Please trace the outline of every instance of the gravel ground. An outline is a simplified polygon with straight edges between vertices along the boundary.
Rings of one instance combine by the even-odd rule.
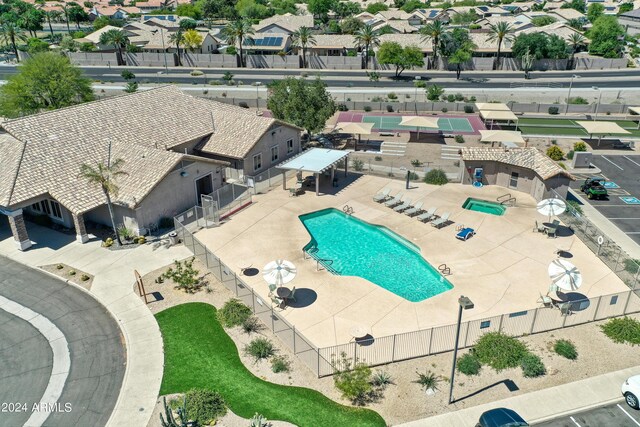
[[[483,368],[479,375],[471,377],[456,373],[454,396],[456,403],[447,405],[452,353],[445,353],[373,368],[372,371],[383,370],[391,374],[394,383],[385,390],[382,398],[367,406],[382,415],[389,424],[393,425],[502,399],[518,394],[530,392],[630,367],[637,365],[637,349],[628,345],[612,343],[598,328],[604,322],[597,322],[554,331],[532,335],[522,338],[532,352],[541,357],[547,368],[547,374],[536,379],[524,378],[520,369],[510,369],[497,373],[489,368]],[[285,355],[291,363],[291,372],[275,374],[271,371],[269,362],[255,362],[240,352],[243,363],[257,376],[274,383],[312,388],[341,403],[348,404],[334,387],[332,377],[317,379],[266,326],[258,333],[275,343],[279,354]],[[149,303],[150,310],[155,313],[175,305],[196,301],[210,303],[218,308],[234,295],[210,274],[204,276],[211,291],[202,290],[194,294],[187,294],[174,288],[170,280],[158,285],[153,281],[167,268],[161,268],[143,277],[147,294],[160,293],[163,299]],[[442,378],[437,392],[429,397],[415,382],[418,372],[425,372],[430,370]],[[578,358],[575,362],[565,359],[555,354],[551,348],[556,339],[569,339],[577,346]],[[238,328],[227,331],[240,350],[258,334],[247,335]],[[244,427],[248,425],[248,421],[230,413],[219,421],[217,425],[233,427]],[[148,426],[153,427],[158,425],[158,415],[162,409],[162,398],[159,402]],[[202,273],[207,269],[197,259],[193,266]],[[285,426],[289,423],[273,423],[274,426]],[[640,315],[633,316],[640,319]]]
[[[94,277],[91,275],[80,270],[74,268],[66,264],[58,263],[56,264],[46,265],[40,266],[40,268],[61,278],[84,288],[87,290],[90,290]],[[89,279],[83,281],[81,278],[86,275]],[[76,272],[73,275],[69,274],[72,270]],[[62,269],[57,267],[62,266]]]

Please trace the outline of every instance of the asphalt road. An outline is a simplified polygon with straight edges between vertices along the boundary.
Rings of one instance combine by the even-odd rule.
[[[609,184],[619,188],[608,188],[609,197],[605,200],[588,200],[588,202],[617,226],[622,231],[640,245],[640,155],[630,155],[623,152],[621,154],[611,155],[594,155],[592,163],[602,171],[599,175],[609,181]],[[588,175],[579,175],[577,180],[570,186],[577,189]],[[634,196],[637,200],[636,204],[629,204],[633,201]]]
[[[69,412],[61,411],[52,413],[44,425],[55,427],[89,426],[96,427],[105,425],[115,405],[122,383],[125,367],[125,350],[118,325],[105,309],[86,293],[38,271],[26,267],[0,256],[0,294],[48,318],[65,336],[68,343],[71,361],[71,368],[59,402],[63,405],[68,403],[72,406]],[[0,426],[22,426],[29,417],[32,405],[40,400],[48,383],[52,368],[52,353],[49,343],[31,324],[0,309],[0,405]],[[27,412],[17,412],[15,403],[26,404]]]
[[[569,416],[564,416],[557,419],[540,424],[535,424],[536,427],[640,427],[640,412],[631,408],[622,401],[620,403],[594,409]]]

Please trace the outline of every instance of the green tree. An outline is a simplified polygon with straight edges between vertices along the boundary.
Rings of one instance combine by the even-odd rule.
[[[327,92],[325,84],[318,78],[311,81],[290,77],[283,80],[273,82],[268,85],[271,92],[268,101],[268,108],[276,119],[288,122],[305,129],[310,135],[323,129],[327,121],[336,111],[336,105],[332,96]]]
[[[557,35],[553,34],[547,38],[546,54],[546,58],[555,59],[564,59],[568,57],[569,48],[565,40]]]
[[[122,170],[124,162],[121,158],[113,161],[109,159],[106,163],[98,162],[93,166],[86,164],[81,164],[80,176],[86,180],[90,185],[99,186],[104,194],[110,217],[114,234],[115,234],[118,246],[123,245],[117,229],[113,207],[111,197],[117,197],[119,188],[117,182],[118,178],[122,176],[128,175],[128,173]]]
[[[616,58],[621,56],[624,40],[623,38],[625,31],[623,27],[619,25],[615,16],[602,16],[595,21],[587,36],[592,40],[589,46],[589,53],[594,55],[603,56],[606,58]]]
[[[307,8],[309,12],[322,21],[326,23],[328,18],[328,12],[335,9],[336,5],[336,0],[308,0],[307,4]]]
[[[529,79],[530,77],[530,71],[533,69],[534,57],[528,50],[522,57],[521,60],[522,71],[523,70],[525,74],[525,79]]]
[[[366,24],[354,35],[354,40],[357,48],[362,49],[364,48],[365,56],[365,69],[368,69],[368,65],[370,54],[370,49],[373,47],[377,47],[380,43],[378,34],[374,30],[370,24]]]
[[[117,52],[117,62],[119,66],[124,64],[123,50],[129,43],[129,38],[123,30],[117,29],[111,29],[99,35],[101,36],[99,40],[100,44],[113,46]]]
[[[571,56],[570,60],[568,64],[568,69],[574,69],[575,54],[582,48],[586,46],[586,41],[584,37],[580,34],[576,32],[571,34],[568,41],[568,44],[571,50]]]
[[[45,11],[44,10],[43,15],[48,25],[50,33],[53,38],[54,34],[51,23],[52,20],[55,21],[59,19],[63,15],[61,11],[56,10],[52,10],[50,11]]]
[[[69,34],[65,34],[62,38],[59,44],[60,47],[63,51],[68,52],[74,52],[78,50],[80,46]]]
[[[35,113],[46,110],[53,110],[93,100],[94,96],[91,86],[91,80],[84,77],[81,70],[70,63],[68,57],[52,52],[45,52],[36,54],[24,62],[23,66],[19,68],[18,73],[9,77],[7,84],[0,86],[0,116],[13,117]]]
[[[498,45],[497,53],[496,57],[496,61],[494,69],[500,69],[500,56],[502,44],[505,40],[509,41],[513,40],[514,29],[511,24],[505,21],[500,21],[495,24],[491,24],[489,28],[489,37],[486,39],[489,41],[496,41]]]
[[[366,11],[371,14],[375,14],[382,11],[386,11],[390,8],[384,3],[380,2],[375,2],[377,3],[372,3],[367,6]]]
[[[235,2],[231,0],[198,0],[197,3],[202,11],[204,18],[210,21],[216,19],[221,19],[234,20],[238,18],[238,15],[234,7]]]
[[[44,13],[41,11],[32,7],[20,16],[18,23],[22,28],[29,32],[32,37],[36,37],[36,32],[43,29]]]
[[[94,31],[96,31],[101,29],[111,24],[111,21],[109,17],[105,16],[99,16],[93,21],[92,26]]]
[[[239,47],[240,67],[245,67],[246,65],[245,59],[243,53],[243,47],[246,41],[252,42],[251,35],[255,33],[250,21],[242,19],[228,23],[222,30],[222,36],[229,45]]]
[[[468,31],[463,28],[454,28],[451,32],[444,35],[441,45],[442,55],[448,57],[448,63],[456,65],[456,78],[459,79],[462,71],[462,65],[471,60],[473,51],[476,47],[471,38]]]
[[[534,26],[539,27],[540,27],[552,24],[552,23],[556,22],[556,19],[551,16],[547,15],[541,15],[543,16],[538,16],[534,17],[531,21]]]
[[[274,10],[276,15],[283,15],[289,13],[293,15],[298,13],[295,0],[273,0],[269,2],[271,6]]]
[[[266,6],[257,2],[256,0],[238,0],[235,6],[236,11],[240,17],[252,20],[257,20],[265,18],[273,15],[273,9],[270,9]]]
[[[622,3],[619,7],[618,14],[619,15],[632,11],[634,8],[634,3],[630,2],[624,2],[626,3]]]
[[[311,32],[311,29],[307,27],[302,27],[292,33],[291,38],[291,43],[292,47],[298,47],[302,49],[303,64],[303,68],[307,68],[307,57],[306,53],[308,46],[313,46],[317,43],[314,36]]]
[[[33,55],[40,52],[45,52],[49,51],[49,44],[41,39],[35,38],[30,38],[27,42],[27,50],[30,55]]]
[[[199,6],[194,4],[186,3],[182,3],[177,6],[175,13],[179,16],[183,16],[198,20],[202,19],[202,12]]]
[[[343,20],[340,24],[341,34],[347,34],[354,35],[364,27],[364,22],[356,18],[351,17]]]
[[[357,3],[350,1],[339,1],[335,3],[333,10],[340,19],[346,18],[351,16],[356,15],[362,12],[361,6]]]
[[[170,43],[174,43],[176,45],[177,55],[177,64],[178,66],[182,65],[181,56],[181,49],[180,47],[182,43],[183,45],[184,39],[184,30],[180,27],[177,31],[170,33],[169,37],[169,41]]]
[[[201,48],[203,41],[203,36],[199,32],[194,29],[190,29],[185,31],[183,37],[183,41],[184,47],[194,53],[196,50]]]
[[[67,29],[68,33],[71,33],[69,25],[70,21],[70,13],[71,5],[74,3],[64,3],[60,5],[60,6],[63,16],[64,16]]]
[[[455,12],[451,18],[451,23],[457,25],[468,25],[473,23],[478,20],[478,15],[474,12],[470,10],[470,11],[456,13]]]
[[[197,27],[197,21],[193,19],[189,18],[184,18],[186,19],[181,20],[179,24],[179,28],[184,31],[190,30],[191,29],[195,30]]]
[[[602,4],[598,3],[592,3],[588,6],[587,13],[587,17],[590,22],[593,23],[600,17],[604,15],[604,7]]]
[[[399,77],[402,72],[406,69],[424,65],[424,58],[422,52],[418,47],[414,46],[401,47],[399,43],[395,42],[383,42],[378,50],[377,57],[380,64],[389,64],[395,66],[395,76]]]
[[[419,0],[407,0],[401,8],[404,12],[410,13],[416,11],[414,10],[420,9],[425,7],[425,4]]]
[[[77,28],[80,29],[80,23],[89,21],[89,16],[82,6],[73,2],[67,3],[69,7],[67,12],[69,20],[76,23]]]
[[[566,22],[570,27],[580,31],[582,31],[582,30],[584,26],[584,20],[582,19],[578,19],[574,18],[572,19],[571,19]]]
[[[441,49],[441,45],[440,43],[441,39],[447,32],[445,24],[441,21],[433,21],[429,22],[421,28],[420,32],[422,36],[421,39],[426,43],[430,41],[432,45],[431,68],[438,68],[438,53]]]
[[[515,38],[512,47],[512,53],[514,57],[521,58],[528,53],[532,55],[536,61],[547,57],[548,37],[546,33],[538,32],[540,33],[522,33]]]
[[[571,0],[571,1],[563,3],[561,7],[562,8],[571,8],[580,12],[584,14],[586,11],[585,1],[581,0]]]
[[[1,44],[6,46],[10,46],[14,53],[18,62],[19,62],[18,52],[17,45],[18,42],[26,42],[27,38],[22,29],[14,22],[8,21],[4,21],[0,26],[0,40]]]

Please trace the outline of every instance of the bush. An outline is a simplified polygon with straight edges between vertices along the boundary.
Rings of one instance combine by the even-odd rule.
[[[392,92],[388,94],[387,93],[387,98],[390,100],[394,100],[398,99],[397,95],[393,92]]]
[[[475,345],[474,350],[476,356],[481,363],[488,365],[497,371],[500,371],[509,368],[517,367],[522,359],[528,352],[526,346],[516,338],[507,335],[500,332],[491,332],[483,335],[478,339]]]
[[[252,356],[257,361],[261,359],[265,359],[275,354],[275,349],[273,345],[270,340],[261,337],[253,340],[247,345],[245,346],[244,350],[246,354]]]
[[[247,103],[247,102],[242,101],[238,103],[238,106],[242,108],[248,109],[249,107]]]
[[[445,90],[441,87],[437,85],[432,85],[427,88],[427,99],[431,101],[436,101],[441,97],[439,96],[443,95]]]
[[[221,309],[217,313],[217,317],[221,324],[226,327],[234,327],[242,324],[253,314],[250,308],[243,304],[237,299],[234,298],[227,301]]]
[[[74,270],[71,270],[67,273],[71,276],[74,276],[78,273]]]
[[[426,390],[438,390],[438,386],[441,380],[436,374],[431,371],[428,371],[425,373],[416,372],[419,378],[415,382],[419,384]]]
[[[372,385],[381,389],[385,389],[388,385],[393,384],[393,379],[391,375],[386,371],[378,370],[373,375],[372,381]]]
[[[433,169],[426,173],[424,178],[424,182],[428,184],[439,185],[443,185],[448,183],[448,179],[445,172],[441,169]]]
[[[251,316],[246,319],[242,322],[242,329],[245,333],[250,334],[254,332],[258,332],[262,329],[262,325],[256,317]]]
[[[64,268],[64,265],[60,264],[57,264],[56,267],[56,269],[60,270]]]
[[[364,168],[364,163],[362,160],[358,159],[353,159],[352,162],[352,166],[355,171],[362,171]]]
[[[467,113],[473,113],[474,111],[474,110],[473,106],[469,105],[465,105],[464,108],[464,112]]]
[[[562,169],[566,170],[567,168],[567,167],[563,162],[559,162],[558,164]]]
[[[332,365],[334,372],[334,383],[337,389],[342,392],[342,396],[355,404],[362,405],[368,401],[371,397],[372,388],[371,379],[371,369],[363,363],[347,358],[346,353],[342,352],[340,360],[333,360]]]
[[[387,112],[394,112],[394,109],[392,105],[386,105],[386,108]]]
[[[412,172],[409,172],[409,179],[413,181],[416,181],[420,179],[419,175],[414,172],[410,171]]]
[[[575,200],[567,200],[568,211],[572,210],[581,215],[583,214],[583,211],[581,206],[579,202]]]
[[[411,160],[411,164],[412,166],[417,168],[422,167],[423,164],[424,163],[417,159],[413,159],[415,160]]]
[[[274,373],[286,372],[290,372],[290,367],[291,363],[286,356],[274,356],[271,360],[271,368]]]
[[[548,114],[552,115],[556,115],[559,114],[559,108],[554,106],[548,108]]]
[[[549,147],[546,152],[547,156],[551,158],[552,160],[557,161],[562,160],[564,156],[564,152],[558,147],[554,145],[554,146]]]
[[[448,112],[448,108],[446,107],[444,107],[440,110],[444,113]]]
[[[625,259],[624,263],[624,267],[625,271],[635,274],[640,268],[640,260],[638,259]]]
[[[464,100],[464,96],[460,93],[456,93],[455,96],[455,101],[462,101]]]
[[[180,261],[174,261],[174,267],[169,268],[163,275],[164,278],[172,280],[176,285],[176,289],[181,289],[189,293],[195,292],[202,286],[198,277],[199,271],[193,268],[193,263],[196,257],[192,257],[190,260]]]
[[[546,373],[546,369],[540,357],[531,353],[529,353],[522,357],[520,364],[523,372],[523,375],[528,378],[537,377],[544,375]]]
[[[347,111],[349,110],[347,106],[344,104],[338,104],[337,108],[339,112],[340,111]]]
[[[581,97],[578,96],[578,97],[569,98],[568,101],[569,104],[583,105],[587,105],[589,102],[585,99]]]
[[[381,161],[383,160],[382,156],[375,156],[374,159],[376,161]]]
[[[469,102],[476,102],[476,98],[475,96],[471,96],[469,100]]]
[[[85,282],[89,280],[90,278],[91,277],[86,274],[82,274],[80,278],[81,278],[81,281]]]
[[[196,421],[198,425],[209,425],[214,423],[217,418],[225,415],[227,411],[226,404],[222,396],[217,392],[205,389],[191,389],[186,394],[186,415],[188,419]]]
[[[570,150],[566,155],[566,157],[568,160],[572,160],[574,156],[574,150]]]
[[[458,358],[457,363],[457,371],[469,376],[474,375],[478,375],[481,369],[481,363],[473,352],[469,352]]]
[[[454,138],[455,142],[458,143],[464,143],[465,141],[464,137],[461,135],[456,135]]]
[[[114,242],[112,238],[107,238],[102,244],[103,247],[107,247],[107,248],[112,246]]]
[[[369,106],[367,105],[366,104],[363,108],[365,112],[371,112],[372,110],[373,109]]]
[[[449,94],[447,97],[447,102],[455,102],[456,100],[456,98],[454,94]]]
[[[386,100],[383,97],[379,96],[375,96],[370,100],[373,102],[383,102]]]
[[[587,147],[586,143],[582,141],[577,141],[579,142],[575,142],[573,147],[573,151],[580,152],[582,152],[587,151]]]
[[[572,342],[568,340],[561,339],[556,341],[553,348],[555,352],[559,355],[568,359],[573,360],[577,359],[578,354],[576,350],[575,346]]]
[[[263,415],[256,413],[255,413],[253,417],[250,420],[250,427],[267,427],[269,424],[267,419]]]
[[[125,240],[129,240],[132,239],[134,235],[132,230],[124,226],[122,226],[117,228],[117,231],[120,237]]]
[[[625,317],[612,319],[603,325],[600,326],[603,332],[606,335],[616,343],[627,343],[633,346],[640,344],[640,321],[626,316]]]

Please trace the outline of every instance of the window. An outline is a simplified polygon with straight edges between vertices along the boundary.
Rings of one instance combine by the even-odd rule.
[[[277,161],[279,156],[279,150],[278,146],[273,146],[271,149],[271,161],[272,163]]]
[[[490,328],[491,321],[489,320],[485,321],[482,321],[480,324],[480,329]]]
[[[51,215],[51,212],[48,200],[45,199],[40,202],[41,206],[41,210],[48,215]]]
[[[511,175],[509,186],[511,188],[517,188],[519,175],[517,172],[512,172]]]
[[[287,153],[289,154],[293,152],[294,150],[294,143],[293,139],[289,139],[288,141],[287,139]]]
[[[256,171],[262,168],[262,158],[261,154],[258,154],[253,156],[253,170]]]
[[[527,315],[528,311],[519,311],[521,312],[517,312],[509,314],[509,316],[510,318],[523,316],[526,315]]]
[[[36,211],[37,212],[42,212],[41,207],[39,203],[35,203],[31,205],[32,210]]]
[[[612,296],[610,301],[610,305],[616,305],[618,300],[618,296],[616,295],[614,296]]]
[[[49,200],[49,201],[51,208],[51,216],[61,219],[62,219],[62,215],[60,206],[58,202],[51,200]]]

